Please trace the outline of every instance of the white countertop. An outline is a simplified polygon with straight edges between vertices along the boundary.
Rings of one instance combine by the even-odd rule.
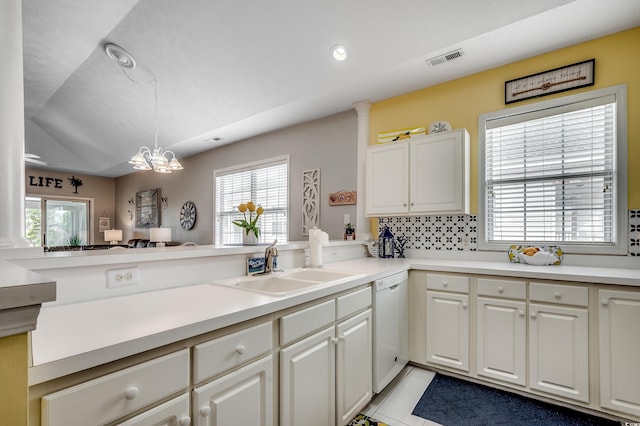
[[[498,262],[425,259],[390,259],[362,258],[325,265],[326,270],[347,271],[362,275],[357,279],[328,287],[314,288],[288,296],[274,297],[212,284],[202,284],[57,306],[43,307],[38,320],[38,328],[32,332],[32,347],[33,365],[30,369],[29,381],[32,385],[191,337],[274,312],[358,286],[391,274],[411,269],[577,282],[640,286],[640,271],[636,269],[597,268],[580,266],[536,266]]]

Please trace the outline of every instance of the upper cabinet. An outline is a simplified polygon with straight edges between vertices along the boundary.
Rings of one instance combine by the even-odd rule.
[[[464,129],[428,135],[422,138],[369,147],[367,151],[366,166],[366,189],[365,200],[366,216],[384,216],[408,214],[412,215],[423,214],[467,214],[469,210],[469,148],[470,140],[468,132]]]

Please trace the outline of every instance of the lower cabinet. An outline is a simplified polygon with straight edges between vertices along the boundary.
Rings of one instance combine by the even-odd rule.
[[[151,409],[126,421],[117,424],[117,426],[151,426],[166,425],[187,426],[191,425],[190,409],[189,394],[185,394]]]
[[[426,362],[444,366],[465,372],[469,372],[469,301],[468,288],[468,278],[459,276],[435,274],[427,274],[426,311]],[[440,289],[449,291],[440,291]]]
[[[598,294],[600,369],[600,404],[603,408],[630,415],[640,418],[640,369],[638,359],[640,352],[640,332],[638,328],[640,324],[640,292],[599,289]]]
[[[589,341],[588,288],[583,286],[573,286],[554,284],[530,283],[529,324],[529,360],[530,388],[550,394],[585,403],[589,403]]]
[[[281,342],[291,343],[280,350],[280,426],[313,425],[346,425],[372,397],[372,338],[371,287],[337,298],[335,305],[320,304],[282,317],[280,330]],[[301,323],[306,324],[325,325],[322,329],[298,341],[298,337],[307,335],[310,331],[300,327]],[[329,308],[335,308],[331,317]],[[291,330],[295,330],[297,334],[292,334]]]
[[[273,421],[272,369],[273,359],[270,355],[243,367],[233,371],[205,385],[195,388],[193,392],[193,407],[194,425],[219,426],[233,425],[242,426],[265,426],[272,425]]]

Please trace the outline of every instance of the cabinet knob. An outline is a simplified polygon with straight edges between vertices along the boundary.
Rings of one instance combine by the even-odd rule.
[[[497,290],[499,291],[497,292],[502,294],[504,291],[504,287],[500,286],[499,286]]]
[[[443,287],[446,287],[444,288],[448,287],[448,283],[447,281],[443,281],[442,283]]]
[[[133,400],[138,396],[140,392],[138,388],[134,386],[129,388],[125,391],[125,398],[128,400]]]
[[[204,406],[200,408],[199,412],[202,417],[207,417],[210,415],[211,411],[211,410],[210,406]]]
[[[179,422],[177,423],[181,426],[189,426],[191,423],[191,419],[189,416],[185,416],[185,417],[180,418]]]
[[[236,350],[237,354],[242,355],[246,352],[246,347],[243,345],[241,344],[237,346],[235,350]]]
[[[530,316],[533,320],[534,319],[537,317],[537,313],[533,312],[530,314]]]
[[[521,310],[520,312],[519,310],[519,315],[520,317],[524,317],[525,316],[525,312]]]
[[[555,291],[554,296],[556,299],[560,299],[561,298],[561,294],[560,292],[556,292]]]
[[[603,299],[601,302],[601,303],[603,306],[607,306],[609,302],[608,299]]]
[[[403,207],[406,207],[407,205],[407,203],[403,203]]]
[[[413,201],[412,203],[410,203],[411,206],[415,206],[414,205]]]
[[[336,345],[338,344],[340,339],[338,338],[330,338],[331,343],[335,344]]]
[[[462,303],[462,308],[465,309],[467,309],[468,304],[465,302]]]

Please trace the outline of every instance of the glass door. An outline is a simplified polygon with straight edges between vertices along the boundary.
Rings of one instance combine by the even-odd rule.
[[[89,214],[90,208],[88,200],[26,197],[26,236],[34,245],[51,247],[58,246],[80,246],[89,244],[90,240],[89,225]]]

